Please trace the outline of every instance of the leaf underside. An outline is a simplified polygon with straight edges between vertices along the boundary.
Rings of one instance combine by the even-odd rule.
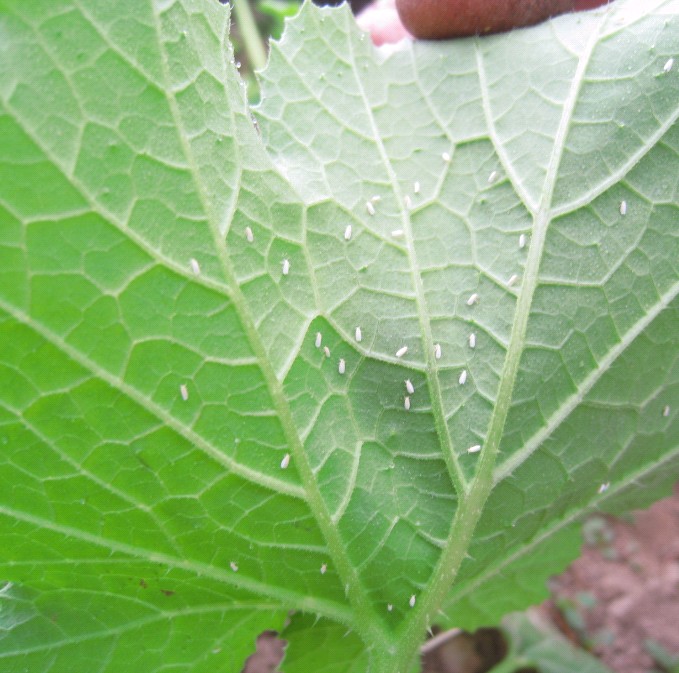
[[[667,493],[679,473],[679,227],[679,65],[679,4],[673,0],[620,0],[605,10],[564,16],[526,31],[445,43],[408,43],[386,56],[358,31],[348,9],[322,10],[307,4],[272,49],[254,125],[232,57],[227,10],[209,0],[38,1],[0,0],[0,514],[0,652],[4,671],[239,671],[260,630],[282,627],[289,609],[321,616],[293,618],[287,671],[324,670],[300,644],[325,642],[326,670],[406,670],[429,623],[475,628],[543,598],[545,579],[578,555],[578,520],[593,509],[615,512],[646,505]],[[343,662],[332,655],[348,643],[355,656]]]

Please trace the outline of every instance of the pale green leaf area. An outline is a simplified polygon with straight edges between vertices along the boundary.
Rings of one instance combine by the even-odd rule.
[[[546,578],[563,568],[579,551],[578,521],[590,511],[618,512],[647,505],[667,493],[679,474],[679,4],[674,0],[618,0],[605,10],[569,16],[507,35],[436,43],[407,43],[391,54],[376,50],[357,29],[348,9],[320,10],[307,3],[269,55],[255,129],[229,45],[227,9],[210,0],[0,0],[0,578],[0,669],[14,672],[239,671],[261,629],[282,629],[289,610],[298,611],[287,630],[289,673],[320,670],[410,673],[429,625],[476,627],[543,598]]]
[[[547,624],[542,623],[538,615],[512,614],[503,620],[504,633],[509,643],[509,654],[503,662],[491,669],[490,673],[513,673],[519,670],[532,668],[544,673],[571,673],[576,670],[582,673],[612,673],[611,669],[605,666],[591,654],[573,644]]]

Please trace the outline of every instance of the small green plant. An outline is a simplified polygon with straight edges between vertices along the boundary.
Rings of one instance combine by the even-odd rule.
[[[0,457],[0,576],[0,654],[3,670],[36,672],[239,671],[263,629],[286,630],[285,673],[322,672],[412,673],[429,626],[475,628],[544,598],[546,579],[578,556],[581,518],[594,511],[619,512],[645,506],[668,493],[679,472],[678,219],[679,167],[679,22],[674,1],[620,0],[605,10],[557,18],[540,26],[499,36],[435,43],[406,43],[387,57],[357,30],[349,9],[321,10],[307,3],[272,49],[261,79],[262,103],[250,110],[230,49],[228,9],[211,0],[0,0]]]
[[[504,631],[509,642],[509,651],[505,660],[491,670],[491,673],[537,672],[542,673],[571,673],[576,670],[582,673],[611,673],[610,669],[605,666],[592,655],[575,646],[532,611],[528,611],[528,614],[512,614],[503,620]]]
[[[673,655],[666,650],[661,644],[649,638],[645,643],[645,647],[648,653],[652,656],[654,660],[660,667],[663,673],[679,673],[679,656]]]

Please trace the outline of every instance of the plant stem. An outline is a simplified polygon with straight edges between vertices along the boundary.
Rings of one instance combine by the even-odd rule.
[[[490,670],[489,673],[513,673],[517,670],[525,667],[526,668],[535,666],[534,662],[523,657],[519,657],[511,655],[506,658],[506,659],[499,663]]]
[[[262,70],[266,65],[267,55],[261,36],[257,28],[251,8],[249,0],[234,0],[233,5],[235,16],[239,29],[241,37],[244,43],[248,58],[254,70]]]

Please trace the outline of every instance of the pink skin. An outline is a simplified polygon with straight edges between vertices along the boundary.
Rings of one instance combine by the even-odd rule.
[[[395,0],[376,0],[358,15],[357,22],[362,29],[370,33],[373,43],[378,46],[387,43],[395,43],[406,37],[411,37],[401,22],[395,6]],[[575,7],[576,11],[591,9],[606,4],[610,0],[575,0]]]
[[[370,33],[373,43],[378,46],[387,43],[395,43],[406,37],[411,37],[403,25],[396,9],[395,0],[377,0],[362,11],[357,17],[357,22],[360,28]]]

